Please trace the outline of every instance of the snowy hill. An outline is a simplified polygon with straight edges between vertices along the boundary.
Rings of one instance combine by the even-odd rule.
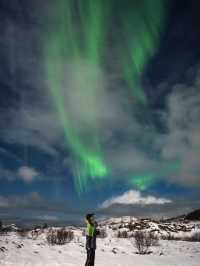
[[[196,221],[192,222],[185,219],[168,221],[170,220],[160,220],[144,219],[140,219],[133,217],[129,217],[125,216],[120,218],[110,218],[106,220],[101,221],[99,224],[100,227],[112,232],[127,231],[127,237],[133,236],[135,231],[141,230],[151,232],[153,232],[159,236],[159,238],[164,239],[176,238],[177,239],[187,240],[186,238],[192,237],[198,233],[200,239],[200,223]]]
[[[200,258],[200,239],[195,241],[192,237],[200,235],[200,222],[178,221],[180,222],[157,221],[150,219],[141,219],[126,216],[126,217],[106,219],[99,221],[99,229],[107,231],[104,237],[97,239],[96,266],[134,266],[132,265],[142,266],[198,266]],[[84,229],[76,227],[65,227],[64,230],[73,232],[73,240],[63,245],[50,245],[47,239],[47,236],[61,229],[57,227],[46,228],[44,229],[40,228],[33,230],[19,230],[12,224],[13,231],[0,234],[0,266],[55,266],[79,266],[84,265],[86,256],[85,245]],[[159,245],[151,246],[149,255],[141,255],[137,254],[137,250],[134,242],[134,234],[137,230],[142,231],[154,232],[159,238]],[[125,231],[128,234],[118,234]]]

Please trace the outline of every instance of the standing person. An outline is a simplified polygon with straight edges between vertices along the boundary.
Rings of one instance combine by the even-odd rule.
[[[97,222],[95,221],[94,214],[92,213],[86,215],[86,241],[87,259],[85,265],[86,266],[94,266],[95,257],[96,243],[96,237],[98,233],[97,229]]]

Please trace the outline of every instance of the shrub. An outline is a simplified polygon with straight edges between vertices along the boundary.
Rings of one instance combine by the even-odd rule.
[[[127,231],[123,230],[125,231],[118,231],[117,236],[117,238],[128,238],[128,234]]]
[[[184,236],[180,236],[171,234],[170,233],[166,236],[162,236],[163,241],[164,240],[175,241],[183,241],[196,242],[200,242],[200,232],[194,232],[193,234],[186,236],[188,235]]]
[[[135,229],[135,223],[130,223],[128,224],[128,228],[130,231],[134,231]]]
[[[71,242],[74,238],[74,233],[71,231],[70,230],[68,231],[63,228],[58,230],[53,230],[49,231],[48,235],[47,236],[47,242],[51,245],[61,245]]]
[[[159,238],[154,232],[150,232],[149,234],[148,232],[148,237],[150,238],[151,246],[158,246],[159,244]]]
[[[46,223],[44,223],[42,227],[43,229],[47,229],[48,228],[48,224]]]
[[[2,227],[0,231],[0,235],[7,235],[9,231],[6,227]]]
[[[107,234],[106,229],[102,229],[98,230],[97,238],[98,237],[99,238],[106,238],[107,236]]]
[[[39,235],[43,233],[43,230],[38,228],[39,229],[34,229],[31,231],[31,235],[32,239],[36,240],[37,239]]]
[[[180,238],[174,236],[173,234],[169,233],[167,234],[169,235],[163,235],[162,238],[164,240],[170,240],[168,241],[176,240],[180,240]]]
[[[135,240],[134,242],[135,246],[137,249],[139,254],[148,254],[150,246],[158,245],[158,241],[159,241],[157,236],[152,232],[137,231],[134,236]]]
[[[150,246],[150,244],[148,240],[148,238],[146,238],[145,233],[141,231],[137,231],[135,234],[135,246],[137,249],[139,254],[146,254]]]

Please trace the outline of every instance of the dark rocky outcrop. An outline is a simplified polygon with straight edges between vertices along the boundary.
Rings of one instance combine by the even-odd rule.
[[[186,220],[195,221],[200,221],[200,209],[196,210],[186,215],[185,218]]]

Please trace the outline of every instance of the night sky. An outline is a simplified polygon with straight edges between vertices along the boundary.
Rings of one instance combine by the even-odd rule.
[[[74,222],[82,219],[85,212],[94,211],[100,216],[109,215],[170,216],[184,213],[200,206],[200,48],[200,21],[198,1],[170,0],[123,0],[60,0],[56,1],[46,0],[0,0],[0,166],[0,220],[17,222],[22,221]]]

